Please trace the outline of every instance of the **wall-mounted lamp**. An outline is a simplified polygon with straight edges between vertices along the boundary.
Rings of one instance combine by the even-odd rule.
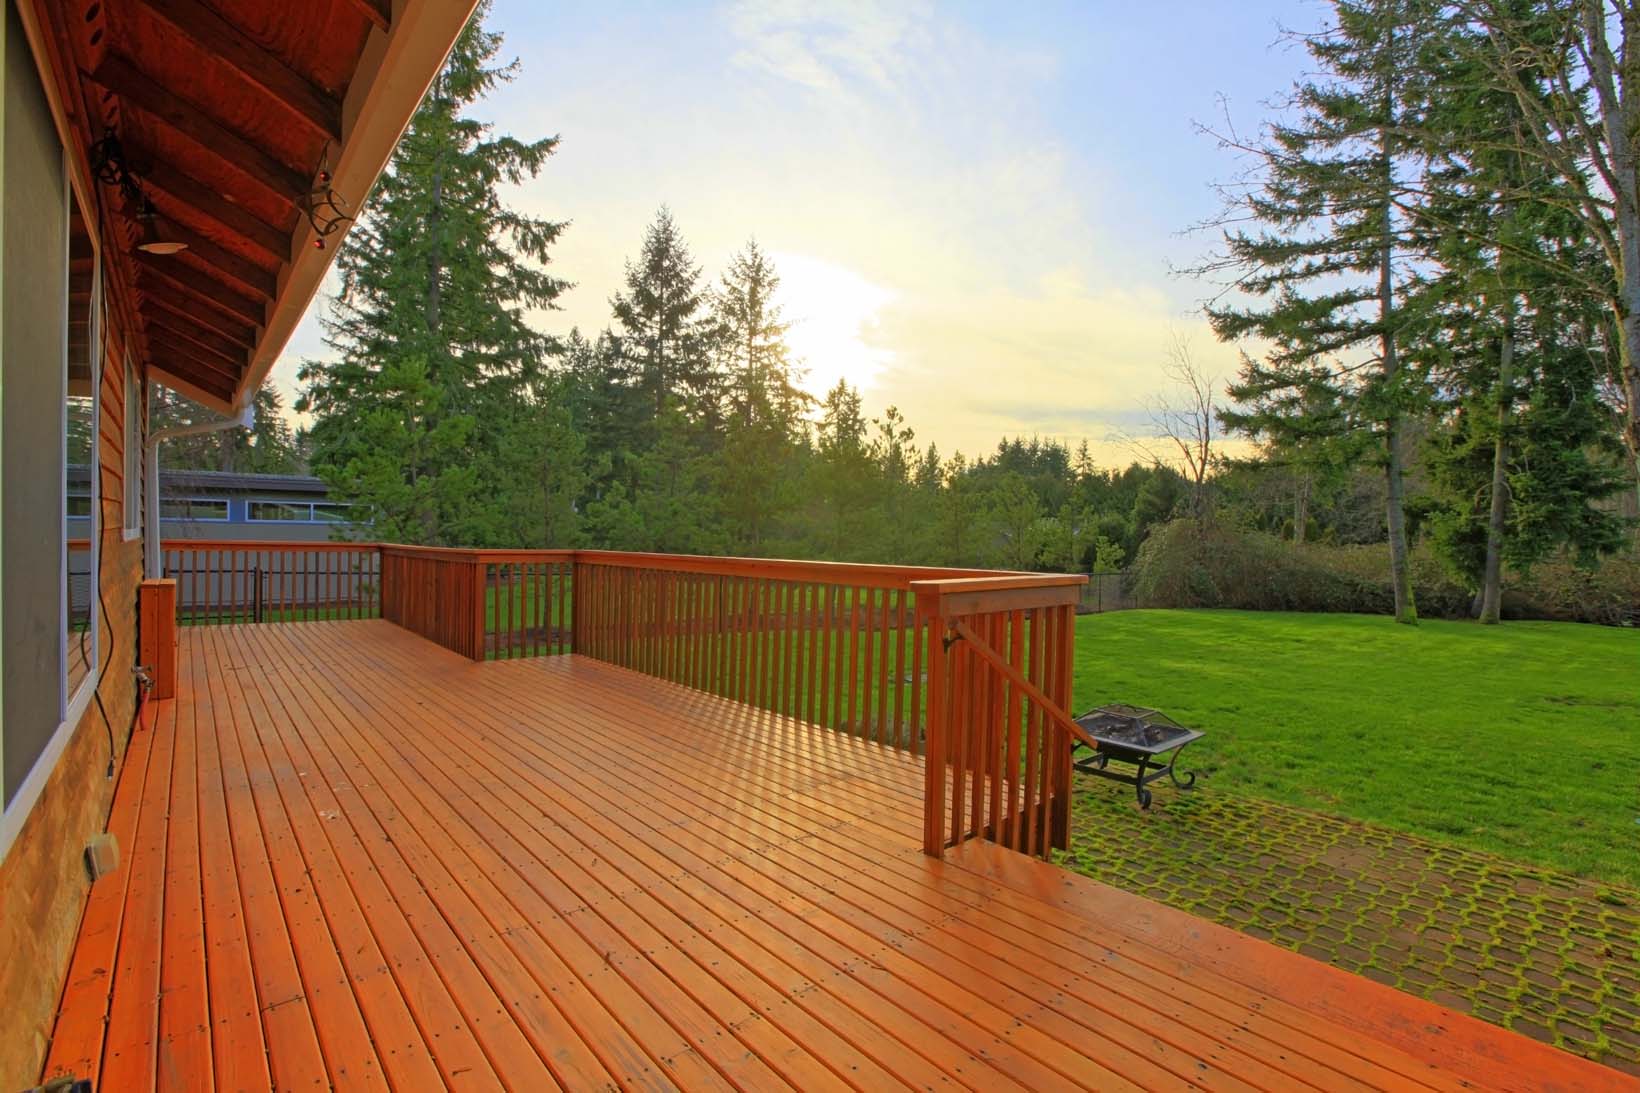
[[[138,222],[140,235],[136,249],[155,255],[173,255],[187,248],[188,244],[167,233],[160,224],[156,208],[131,173],[124,157],[122,146],[115,131],[109,130],[90,148],[90,163],[93,174],[98,180],[119,190]]]
[[[163,256],[173,255],[188,248],[187,243],[171,237],[160,224],[156,210],[151,201],[144,197],[137,216],[140,227],[140,238],[136,248],[146,253]]]

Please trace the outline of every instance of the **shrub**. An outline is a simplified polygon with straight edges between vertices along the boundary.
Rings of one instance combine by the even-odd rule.
[[[1384,544],[1359,545],[1295,544],[1264,533],[1178,519],[1154,529],[1141,548],[1135,563],[1134,584],[1139,605],[1155,607],[1214,607],[1256,610],[1390,614],[1394,608],[1388,553]],[[1543,563],[1527,574],[1506,574],[1505,612],[1508,617],[1597,622],[1614,626],[1640,623],[1640,558],[1626,556],[1606,560],[1597,570],[1584,570],[1563,559]],[[1475,592],[1457,580],[1427,547],[1418,546],[1409,558],[1416,608],[1423,617],[1469,618]]]

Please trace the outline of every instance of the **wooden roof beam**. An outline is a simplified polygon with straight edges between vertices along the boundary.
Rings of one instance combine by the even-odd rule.
[[[234,132],[160,85],[120,54],[110,51],[91,75],[93,81],[117,95],[123,103],[171,129],[294,209],[308,190],[310,181],[271,155],[265,149]]]
[[[390,0],[351,0],[352,6],[367,18],[379,29],[385,31],[389,29],[391,17]]]
[[[214,358],[212,354],[197,348],[182,339],[170,337],[158,328],[150,328],[147,333],[150,351],[173,362],[183,362],[199,370],[201,375],[215,376],[219,383],[227,385],[231,389],[236,386],[239,377],[231,367]]]
[[[255,343],[256,325],[235,320],[216,308],[203,306],[191,295],[158,279],[145,276],[139,280],[137,287],[144,301],[170,313],[181,321],[186,321],[238,344],[251,345]]]
[[[224,249],[185,225],[165,216],[161,234],[175,241],[188,244],[186,253],[236,282],[249,293],[266,300],[272,300],[276,294],[277,278],[275,274],[240,256]]]
[[[147,164],[147,169],[135,169],[146,188],[160,192],[187,206],[262,252],[281,262],[288,260],[291,244],[290,236],[275,226],[266,223],[242,207],[224,198],[219,192],[189,176],[169,163],[146,151],[131,150],[130,157],[134,164]]]
[[[230,316],[259,327],[264,319],[264,310],[261,305],[190,267],[166,258],[157,258],[138,251],[134,258],[138,268],[154,275],[225,312]]]
[[[182,381],[189,387],[203,392],[214,400],[218,409],[231,402],[232,394],[230,389],[225,388],[223,381],[213,373],[163,355],[156,355],[151,362],[152,367],[158,371]],[[193,395],[184,388],[182,393]]]
[[[242,370],[248,362],[249,344],[236,342],[204,327],[198,325],[161,307],[156,307],[146,314],[144,320],[148,330],[162,332],[168,337],[181,340],[232,364],[235,369]]]
[[[142,5],[194,42],[204,52],[220,59],[276,100],[319,136],[327,140],[339,140],[341,135],[341,102],[327,94],[277,56],[262,47],[200,0],[138,0]]]

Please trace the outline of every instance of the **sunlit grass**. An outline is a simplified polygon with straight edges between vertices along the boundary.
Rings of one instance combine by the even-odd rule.
[[[1190,611],[1129,611],[1079,619],[1074,713],[1112,700],[1152,706],[1208,733],[1186,756],[1203,775],[1197,792],[1251,795],[1387,825],[1540,865],[1640,887],[1640,631],[1571,624],[1515,622],[1496,627],[1429,620],[1412,629],[1370,616]]]

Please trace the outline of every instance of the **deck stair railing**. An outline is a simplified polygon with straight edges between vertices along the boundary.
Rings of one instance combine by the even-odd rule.
[[[925,773],[925,851],[934,856],[969,839],[980,838],[1040,857],[1068,845],[1071,750],[1074,739],[1087,736],[1069,715],[1074,654],[1074,619],[1085,576],[1021,575],[922,582],[915,586],[928,647],[929,717]]]
[[[246,622],[379,616],[475,661],[577,653],[893,748],[926,754],[925,850],[932,855],[979,837],[1039,857],[1067,844],[1071,742],[1082,732],[1069,717],[1074,613],[1087,577],[936,568],[595,551],[493,550],[368,543],[291,543],[167,540],[167,574],[178,577],[182,622]]]

